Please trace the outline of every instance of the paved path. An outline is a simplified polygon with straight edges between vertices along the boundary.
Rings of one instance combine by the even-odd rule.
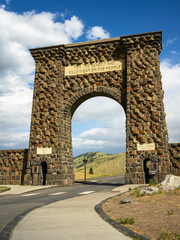
[[[11,240],[54,240],[81,240],[79,239],[86,240],[124,240],[131,239],[116,230],[111,226],[103,220],[100,217],[94,210],[94,206],[100,202],[105,199],[126,191],[131,187],[132,188],[137,187],[134,185],[125,185],[116,188],[110,192],[97,192],[99,193],[87,192],[83,194],[78,197],[68,199],[53,203],[37,209],[31,212],[23,218],[16,227],[13,232]]]

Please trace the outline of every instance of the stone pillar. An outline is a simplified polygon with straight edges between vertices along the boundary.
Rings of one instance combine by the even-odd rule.
[[[160,178],[163,178],[169,170],[170,162],[168,152],[168,139],[163,100],[163,94],[159,61],[159,54],[161,50],[161,33],[156,33],[155,35],[139,36],[132,38],[127,38],[123,41],[127,51],[127,105],[126,113],[127,155],[127,164],[126,183],[144,183],[144,175],[143,162],[145,158],[158,158],[160,165]],[[141,147],[141,150],[137,151],[137,146],[139,143]],[[151,146],[150,150],[147,146]]]
[[[47,175],[47,184],[69,185],[74,183],[74,177],[69,178],[66,163],[64,157],[62,147],[67,148],[64,144],[65,138],[63,125],[66,128],[62,115],[62,103],[61,98],[62,84],[64,71],[61,60],[64,55],[64,51],[63,46],[59,46],[59,47],[35,49],[30,51],[36,62],[36,68],[32,112],[30,136],[28,160],[27,169],[27,173],[24,180],[25,184],[32,184],[32,179],[31,170],[33,162],[38,161],[40,165],[42,161],[46,161],[48,170]],[[41,154],[37,154],[37,149],[40,149]]]

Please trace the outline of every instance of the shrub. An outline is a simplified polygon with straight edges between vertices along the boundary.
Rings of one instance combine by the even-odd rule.
[[[158,185],[159,183],[160,182],[155,182],[154,179],[149,179],[149,186]]]
[[[119,218],[120,225],[121,224],[125,224],[123,225],[130,224],[131,225],[135,223],[135,221],[133,217],[129,218],[127,218],[125,219]]]
[[[174,210],[170,209],[172,210],[168,210],[167,213],[169,215],[173,215],[174,214]]]
[[[89,172],[89,174],[93,174],[93,169],[94,168],[90,167]]]

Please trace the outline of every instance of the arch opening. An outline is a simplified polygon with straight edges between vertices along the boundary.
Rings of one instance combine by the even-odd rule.
[[[148,184],[150,179],[149,171],[150,171],[151,162],[149,158],[146,158],[143,163],[144,172],[145,176],[145,183]]]
[[[46,181],[47,169],[47,164],[44,160],[41,164],[42,174],[42,185],[46,185]]]
[[[120,103],[109,97],[105,96],[95,96],[97,97],[92,97],[83,101],[78,101],[78,107],[76,101],[76,109],[73,113],[72,122],[72,136],[73,154],[73,158],[83,154],[91,152],[92,153],[100,152],[108,155],[117,154],[121,153],[126,151],[125,117],[125,113],[123,108]],[[123,170],[125,174],[125,153],[124,155],[124,163]],[[80,165],[83,170],[83,165],[82,160]],[[89,170],[87,167],[87,173]],[[102,175],[106,175],[104,172]]]

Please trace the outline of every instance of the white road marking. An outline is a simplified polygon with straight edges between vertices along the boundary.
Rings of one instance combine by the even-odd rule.
[[[89,194],[94,192],[96,191],[87,191],[79,193],[80,195],[84,195]]]
[[[56,192],[58,193],[47,194],[50,195],[56,195],[65,194],[67,192]]]
[[[26,194],[20,195],[25,197],[28,196],[26,197],[30,196],[37,195],[41,193],[28,193],[30,194]]]

